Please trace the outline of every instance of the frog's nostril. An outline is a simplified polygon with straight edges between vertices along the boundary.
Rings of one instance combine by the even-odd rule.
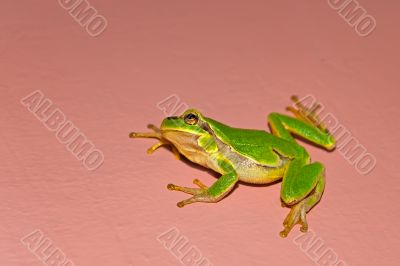
[[[167,119],[177,119],[179,117],[175,116],[170,116],[172,117],[167,117]]]

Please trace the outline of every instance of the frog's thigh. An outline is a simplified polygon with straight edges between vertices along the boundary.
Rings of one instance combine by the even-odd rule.
[[[306,197],[317,185],[319,181],[322,177],[324,173],[324,167],[320,162],[316,162],[309,164],[305,164],[299,160],[293,160],[290,164],[283,178],[281,189],[281,197],[284,203],[288,205],[294,204],[300,201]]]

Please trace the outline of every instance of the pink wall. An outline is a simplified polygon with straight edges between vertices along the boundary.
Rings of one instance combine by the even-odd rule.
[[[0,6],[0,87],[1,94],[0,175],[0,265],[40,265],[56,247],[66,255],[56,251],[43,264],[54,265],[57,256],[78,265],[181,265],[178,259],[156,237],[174,227],[190,241],[187,247],[195,247],[214,265],[313,265],[318,252],[329,252],[348,265],[394,265],[399,263],[399,180],[395,162],[399,157],[398,122],[399,46],[398,29],[400,4],[395,1],[358,0],[361,5],[376,21],[376,29],[363,38],[326,1],[178,1],[112,1],[90,0],[98,16],[91,26],[81,27],[58,1],[4,1]],[[327,169],[327,186],[322,201],[308,215],[311,240],[320,239],[325,244],[320,251],[301,249],[298,227],[285,240],[278,237],[282,222],[288,211],[279,205],[279,183],[272,186],[249,186],[242,184],[228,197],[217,204],[196,204],[180,209],[174,205],[188,195],[166,190],[167,183],[191,186],[192,178],[198,178],[209,185],[216,180],[212,174],[174,159],[168,149],[160,149],[151,156],[145,155],[154,140],[129,140],[128,133],[133,130],[144,131],[147,123],[160,123],[164,115],[156,103],[175,93],[187,105],[201,109],[206,115],[234,126],[267,129],[266,116],[271,111],[283,112],[292,94],[315,96],[377,160],[376,168],[364,176],[338,150],[330,154],[304,143],[313,159],[323,162]],[[104,156],[103,165],[90,172],[46,126],[21,104],[20,99],[39,89],[79,130]],[[36,245],[47,238],[53,245],[46,251]],[[21,242],[21,238],[36,230],[40,231]]]

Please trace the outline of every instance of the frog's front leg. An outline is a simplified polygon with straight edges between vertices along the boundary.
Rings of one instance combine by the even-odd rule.
[[[285,229],[279,233],[282,237],[286,237],[292,228],[297,224],[301,224],[300,230],[305,233],[308,229],[308,226],[306,218],[306,213],[314,206],[318,203],[321,198],[325,186],[324,169],[323,165],[318,162],[304,165],[300,160],[295,159],[289,166],[283,178],[281,190],[281,199],[287,206],[291,207],[291,210],[283,223]]]
[[[201,182],[197,179],[193,180],[193,183],[197,185],[200,188],[195,188],[183,187],[172,184],[168,184],[167,188],[170,190],[174,190],[183,192],[189,194],[194,195],[190,198],[177,203],[177,207],[182,207],[188,204],[199,202],[205,202],[212,203],[217,202],[223,198],[231,191],[238,180],[238,177],[236,172],[230,164],[226,161],[222,159],[218,159],[218,164],[223,172],[225,172],[212,186],[208,187]]]
[[[129,135],[130,138],[154,138],[159,140],[157,143],[150,147],[147,151],[148,154],[152,154],[155,150],[162,146],[166,145],[170,145],[172,149],[172,151],[177,159],[180,159],[180,155],[178,150],[168,141],[163,138],[161,132],[159,128],[152,124],[150,124],[146,127],[153,130],[153,132],[131,132]]]

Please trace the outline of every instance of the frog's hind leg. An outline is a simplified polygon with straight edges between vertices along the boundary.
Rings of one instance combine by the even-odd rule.
[[[295,141],[292,135],[293,134],[297,135],[315,144],[322,146],[328,150],[332,150],[335,146],[335,140],[333,136],[327,131],[325,131],[314,125],[301,119],[296,118],[281,114],[277,113],[271,113],[268,117],[269,123],[272,130],[272,134],[289,141],[294,142]]]
[[[284,139],[295,142],[292,134],[299,136],[313,143],[321,146],[331,151],[335,146],[335,139],[328,131],[326,127],[322,124],[316,112],[320,106],[319,104],[314,104],[310,109],[301,104],[301,103],[296,96],[292,96],[292,100],[295,102],[295,106],[286,107],[296,116],[292,117],[277,113],[272,113],[267,117],[272,130],[272,134]]]
[[[308,228],[306,217],[306,213],[310,211],[312,207],[316,205],[320,200],[325,187],[324,168],[322,164],[318,162],[301,166],[301,162],[296,162],[294,161],[290,165],[282,181],[281,194],[281,198],[285,205],[291,207],[291,210],[283,223],[285,229],[279,233],[282,237],[286,237],[290,231],[296,224],[301,223],[301,232],[306,232]]]

